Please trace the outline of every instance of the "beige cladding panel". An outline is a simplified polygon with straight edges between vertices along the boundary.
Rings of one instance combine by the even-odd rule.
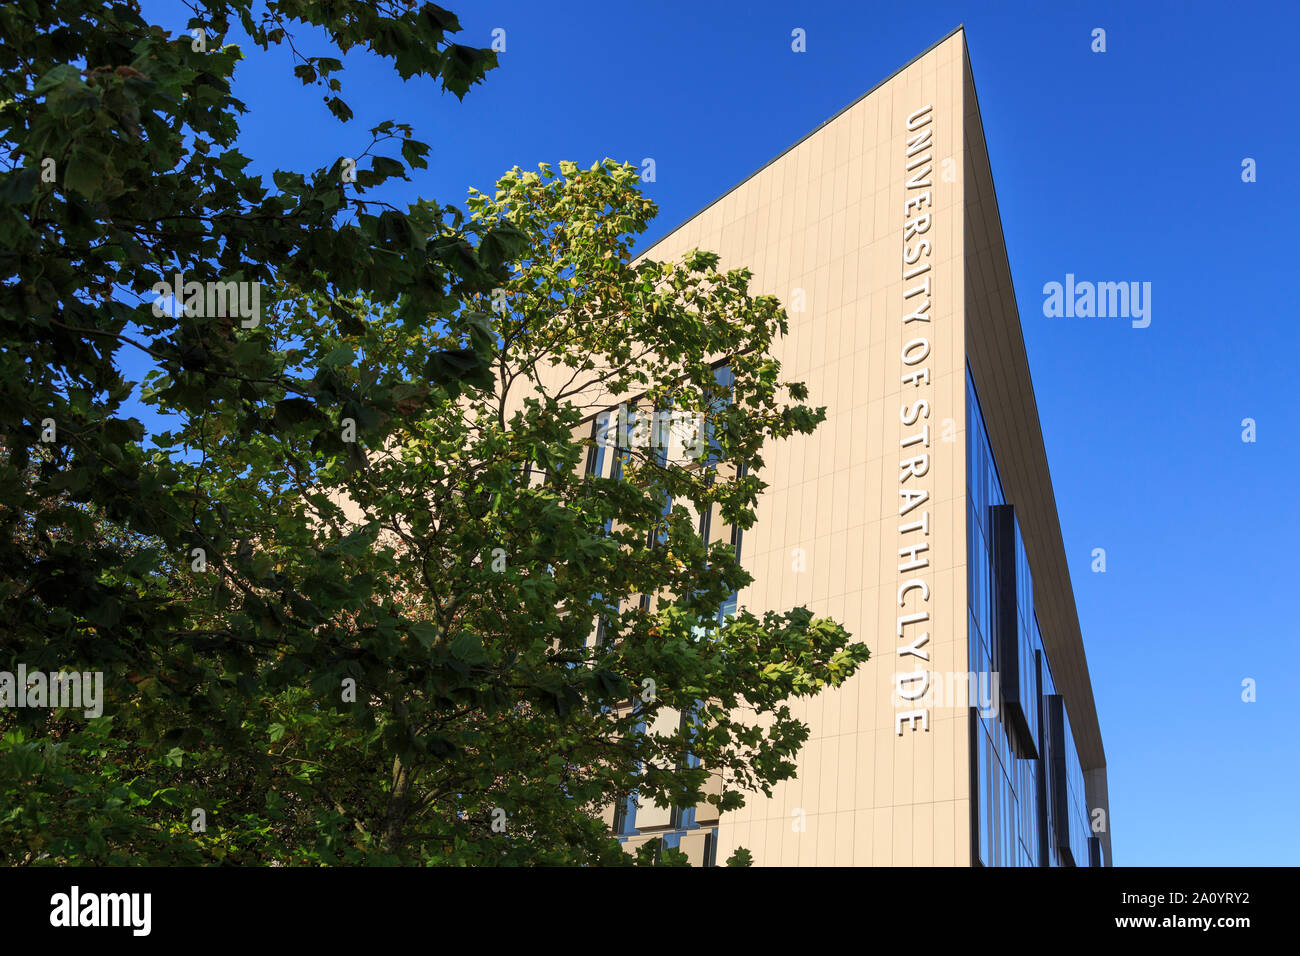
[[[792,710],[812,731],[798,761],[797,777],[721,819],[718,862],[742,845],[760,865],[965,865],[969,864],[968,723],[964,685],[954,686],[948,675],[967,672],[966,599],[963,210],[963,37],[956,32],[648,251],[656,259],[677,258],[693,246],[717,251],[726,267],[746,265],[754,272],[753,291],[775,294],[790,311],[790,333],[773,347],[787,377],[808,383],[812,406],[826,405],[827,419],[813,436],[800,436],[768,448],[757,522],[744,541],[743,561],[756,580],[739,598],[754,613],[803,605],[837,620],[871,649],[872,658],[844,687],[795,704]],[[924,295],[903,299],[905,200],[927,189],[906,189],[907,179],[927,168],[931,204],[910,214],[931,213],[930,238],[929,322],[902,322]],[[896,652],[928,630],[928,669],[938,692],[925,702],[929,729],[897,731],[897,715],[914,706],[895,698],[895,673],[914,671],[917,659]],[[925,541],[929,565],[915,573],[930,591],[927,602],[913,589],[898,608],[900,546]],[[900,460],[924,451],[929,471],[904,486],[927,489],[930,498],[903,519],[899,517]],[[906,117],[928,105],[933,148],[913,154],[932,158],[908,172]],[[914,337],[928,340],[929,385],[903,385],[902,347]],[[919,397],[930,401],[929,417],[910,427],[900,422],[900,409]],[[905,626],[906,641],[896,637],[898,615],[923,609],[930,619]],[[928,423],[930,446],[899,447]],[[929,534],[898,530],[926,513]]]

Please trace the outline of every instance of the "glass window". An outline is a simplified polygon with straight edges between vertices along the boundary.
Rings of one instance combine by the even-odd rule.
[[[1002,710],[990,715],[972,709],[972,763],[976,776],[973,797],[974,864],[990,866],[1035,866],[1046,856],[1054,864],[1058,858],[1050,827],[1045,824],[1043,792],[1050,768],[1043,756],[1053,745],[1046,722],[1039,719],[1042,696],[1055,692],[1034,609],[1033,579],[1018,522],[1014,526],[1016,564],[1018,675],[1007,675],[1022,688],[1022,710],[1037,743],[1038,758],[1017,758],[1011,746]],[[967,439],[969,666],[975,682],[992,668],[992,595],[991,506],[1007,504],[970,369],[966,369]],[[1079,766],[1071,738],[1068,763]],[[972,692],[972,708],[977,707],[976,695]],[[1041,680],[1037,663],[1041,655]],[[1050,847],[1042,846],[1045,835]]]

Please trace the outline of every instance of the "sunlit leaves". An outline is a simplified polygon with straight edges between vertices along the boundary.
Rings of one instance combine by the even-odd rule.
[[[261,814],[266,787],[227,790],[221,799],[240,801],[243,830],[196,838],[175,813],[160,819],[158,806],[198,798],[191,779],[98,804],[106,816],[85,804],[159,770],[216,779],[233,767],[219,747],[264,739],[255,729],[267,685],[288,693],[304,677],[366,679],[376,659],[307,666],[318,636],[329,645],[355,630],[355,608],[368,606],[384,570],[370,530],[314,551],[315,522],[339,522],[343,511],[320,490],[322,480],[362,470],[396,417],[414,415],[427,400],[428,386],[405,375],[378,377],[356,367],[367,325],[359,300],[401,301],[425,313],[455,298],[465,277],[481,286],[485,270],[473,255],[446,263],[423,251],[426,237],[444,232],[437,215],[420,209],[371,215],[367,190],[424,162],[429,149],[406,124],[389,123],[370,146],[392,139],[402,161],[371,150],[370,181],[344,183],[327,168],[269,170],[265,180],[234,146],[245,105],[231,95],[231,79],[244,54],[224,39],[236,20],[260,48],[292,41],[295,30],[321,29],[341,52],[361,45],[460,96],[496,62],[489,50],[446,53],[455,18],[417,5],[382,18],[365,6],[349,11],[330,3],[238,0],[210,5],[185,29],[202,29],[207,48],[196,50],[178,21],[151,27],[128,5],[61,0],[0,7],[0,136],[15,167],[0,174],[0,482],[0,611],[6,619],[0,669],[19,659],[104,669],[118,724],[97,723],[96,752],[80,750],[92,737],[65,724],[28,728],[61,737],[69,757],[58,764],[47,749],[44,776],[26,793],[6,786],[17,751],[0,756],[0,855],[8,861],[15,831],[50,834],[40,852],[76,862],[199,858],[199,846],[219,860],[274,838]],[[321,85],[333,117],[347,121],[340,56],[295,57],[293,72],[304,83]],[[324,302],[328,323],[289,330],[272,291],[288,280],[298,296]],[[261,289],[261,312],[249,316],[211,308],[211,283]],[[178,275],[209,290],[190,315],[153,289]],[[171,424],[143,447],[143,429],[120,408],[135,393]],[[193,750],[179,763],[174,743],[148,756],[180,726]],[[3,712],[0,723],[40,721],[40,713]],[[323,837],[312,853],[356,850]],[[381,642],[398,638],[381,620],[374,629]],[[293,491],[270,501],[270,489],[282,481]],[[345,420],[356,423],[357,441],[344,440]],[[46,420],[56,425],[57,439],[42,440]]]

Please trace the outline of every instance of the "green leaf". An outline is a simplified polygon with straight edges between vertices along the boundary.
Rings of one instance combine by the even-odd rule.
[[[327,367],[334,367],[350,365],[356,360],[356,354],[351,346],[343,344],[337,346],[327,353],[321,360],[321,365]]]
[[[753,864],[752,856],[749,850],[742,847],[737,847],[733,853],[725,862],[726,867],[751,867]]]
[[[65,187],[89,199],[97,199],[109,176],[109,166],[107,157],[102,153],[90,147],[77,144],[72,150],[66,165],[63,179]]]
[[[422,648],[428,649],[436,643],[439,631],[435,625],[423,622],[417,622],[409,625],[408,630],[411,636],[415,638]]]
[[[401,213],[394,210],[386,210],[380,215],[378,223],[378,238],[384,243],[400,247],[404,249],[417,249],[423,246],[423,239],[417,234],[408,217]]]
[[[308,399],[297,397],[293,397],[276,403],[274,411],[274,424],[277,430],[288,429],[299,423],[320,417],[316,405]]]
[[[366,325],[351,308],[336,301],[330,301],[330,311],[332,316],[338,324],[340,334],[351,336],[359,336],[366,333]]]
[[[486,657],[480,636],[471,632],[461,632],[450,642],[450,650],[454,657],[468,664],[474,665],[484,663]]]
[[[32,91],[34,95],[42,95],[57,87],[70,83],[81,83],[81,71],[76,67],[70,64],[62,64],[53,68],[42,76],[35,84]]]
[[[435,382],[441,384],[464,381],[474,383],[483,381],[483,375],[486,371],[488,385],[492,381],[490,369],[472,349],[460,349],[434,353],[429,358],[425,367],[425,376]]]
[[[479,255],[485,267],[491,271],[498,271],[504,263],[513,261],[524,253],[528,247],[527,235],[511,223],[506,222],[499,225],[485,236],[479,248]]]
[[[17,170],[0,174],[0,203],[8,205],[17,205],[29,201],[32,196],[40,176],[40,169],[36,166],[28,166]]]
[[[401,152],[408,165],[414,168],[428,168],[428,164],[424,157],[429,153],[430,147],[425,143],[411,139],[407,139],[402,142]]]
[[[348,105],[340,97],[334,96],[326,98],[325,102],[330,111],[340,120],[345,122],[351,120],[354,114]]]
[[[491,318],[483,313],[466,313],[462,318],[466,320],[470,335],[472,351],[480,356],[489,358],[494,355],[499,343],[496,335],[491,326]]]
[[[371,168],[378,175],[385,179],[395,177],[406,179],[405,168],[401,162],[384,156],[377,156],[373,158]]]

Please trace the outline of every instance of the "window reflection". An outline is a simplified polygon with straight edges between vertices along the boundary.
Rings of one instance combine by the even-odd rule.
[[[1034,608],[1033,581],[1018,522],[1015,529],[1017,558],[1015,571],[1018,612],[1019,674],[1008,678],[1021,681],[1025,714],[1039,743],[1037,759],[1016,758],[1000,713],[983,715],[972,700],[971,760],[974,772],[972,795],[973,863],[986,866],[1035,866],[1045,857],[1051,866],[1066,865],[1069,859],[1087,861],[1088,818],[1082,772],[1067,715],[1060,741],[1056,739],[1038,713],[1041,699],[1056,693]],[[990,647],[992,636],[991,605],[993,591],[990,507],[1007,503],[969,367],[966,380],[967,426],[969,665],[972,675],[987,674],[992,666]],[[1055,822],[1043,818],[1052,811],[1050,802],[1040,798],[1050,775],[1050,757],[1059,748],[1064,754],[1069,847],[1057,846]]]

